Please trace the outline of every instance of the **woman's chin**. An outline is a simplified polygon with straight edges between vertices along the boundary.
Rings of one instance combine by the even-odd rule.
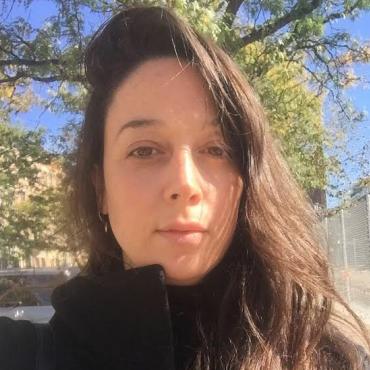
[[[128,257],[124,258],[126,269],[145,266],[155,264],[161,265],[165,273],[165,283],[169,285],[194,285],[201,281],[207,271],[205,263],[198,258],[193,256],[182,256],[179,258],[173,258],[172,256],[169,258],[155,259],[157,258],[141,260],[139,263],[128,265]]]
[[[204,273],[194,266],[189,266],[185,265],[179,266],[170,266],[167,264],[162,265],[165,271],[166,284],[171,285],[193,285],[197,284],[201,280],[204,275]]]
[[[167,285],[171,285],[186,286],[195,285],[200,282],[201,278],[200,277],[188,276],[168,276],[166,273],[166,283]]]

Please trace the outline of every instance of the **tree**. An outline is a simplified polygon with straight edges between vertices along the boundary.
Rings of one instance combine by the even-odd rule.
[[[38,219],[40,215],[34,212],[40,203],[25,199],[25,190],[37,187],[38,177],[39,171],[37,165],[50,162],[49,156],[42,147],[43,135],[43,131],[29,131],[0,122],[0,192],[1,196],[0,203],[0,257],[7,262],[13,262],[21,256],[27,256],[38,241],[47,228],[45,224],[45,217]],[[44,201],[42,195],[38,201]]]
[[[76,247],[80,241],[69,223],[65,198],[66,189],[64,167],[65,158],[49,153],[44,149],[43,144],[45,138],[43,130],[33,131],[28,131],[20,127],[3,123],[0,123],[0,262],[0,269],[10,265],[16,265],[20,259],[27,260],[35,251],[48,250],[63,252],[72,252],[76,262],[80,264],[81,254],[81,249]],[[49,183],[52,178],[54,183]]]
[[[269,52],[264,51],[265,45],[260,42],[255,42],[238,53],[238,61],[240,65],[244,65],[248,76],[252,74],[248,71],[256,68],[264,69],[264,74],[256,75],[251,82],[259,92],[267,113],[271,128],[276,137],[280,139],[284,154],[298,182],[306,189],[318,188],[322,189],[326,183],[326,175],[325,170],[327,166],[323,153],[324,139],[325,135],[321,120],[322,102],[322,97],[317,96],[304,85],[303,81],[308,78],[307,74],[300,64],[289,60],[286,53],[280,52],[276,49]]]

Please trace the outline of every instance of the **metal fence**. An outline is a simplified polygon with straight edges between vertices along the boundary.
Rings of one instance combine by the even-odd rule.
[[[336,287],[355,312],[370,326],[370,194],[366,194],[360,198],[353,201],[349,208],[343,209],[332,215],[324,218],[324,222],[328,243],[328,258],[333,270]]]

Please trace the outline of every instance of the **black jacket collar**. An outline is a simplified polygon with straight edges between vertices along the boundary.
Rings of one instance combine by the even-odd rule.
[[[90,357],[90,367],[93,361],[104,369],[167,369],[174,369],[171,323],[169,313],[169,306],[164,281],[163,269],[156,264],[142,268],[106,274],[102,276],[88,277],[78,276],[61,286],[55,289],[52,295],[52,303],[56,312],[50,323],[55,333],[57,362],[62,370],[77,369],[88,369],[88,364],[79,364],[74,368],[75,356],[70,356],[69,349],[75,347],[75,351],[84,350],[86,356]]]

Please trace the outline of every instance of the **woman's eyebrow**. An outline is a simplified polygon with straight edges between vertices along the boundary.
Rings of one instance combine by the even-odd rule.
[[[147,127],[156,126],[160,124],[164,124],[164,121],[157,119],[132,119],[134,120],[130,120],[124,124],[120,127],[117,133],[116,138],[125,130],[129,128],[140,128]],[[210,122],[211,127],[210,130],[212,134],[220,134],[219,129],[216,125],[217,117]],[[205,125],[203,129],[205,129],[210,125]]]
[[[163,123],[163,121],[156,119],[134,119],[132,120],[131,120],[122,125],[117,133],[116,138],[125,130],[129,128],[134,128],[147,127],[157,125]]]

